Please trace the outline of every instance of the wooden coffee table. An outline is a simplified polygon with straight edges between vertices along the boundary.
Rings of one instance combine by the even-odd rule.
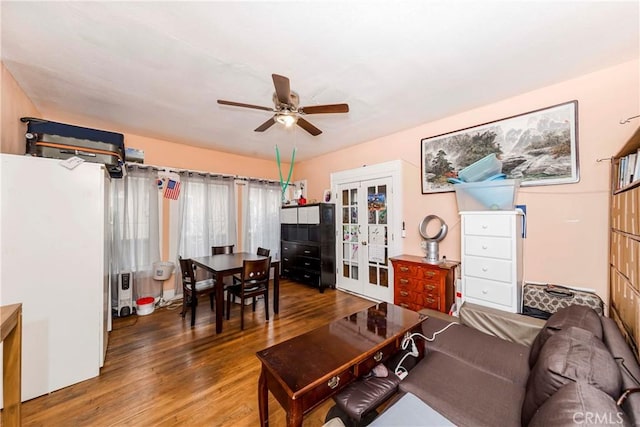
[[[337,393],[354,380],[370,371],[373,367],[398,351],[405,333],[417,330],[426,316],[388,303],[379,303],[366,309],[330,323],[312,331],[257,352],[262,365],[258,388],[260,420],[261,426],[268,426],[268,391],[271,392],[285,410],[287,415],[287,426],[301,426],[304,415],[324,401]]]

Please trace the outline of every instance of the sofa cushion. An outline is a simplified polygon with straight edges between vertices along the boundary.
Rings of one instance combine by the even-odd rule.
[[[527,361],[529,350],[526,346],[508,341],[462,325],[454,325],[436,336],[433,342],[425,342],[425,352],[432,352],[436,351],[458,359],[478,369],[499,377],[506,381],[517,383],[525,387],[529,373],[529,367]],[[430,339],[435,332],[445,327],[449,323],[430,318],[422,323],[422,333]]]
[[[594,387],[582,382],[566,384],[550,397],[537,411],[528,425],[530,427],[553,427],[607,425],[624,427],[631,425],[627,417],[616,404],[612,397]]]
[[[571,382],[583,381],[596,387],[615,398],[619,396],[621,385],[621,374],[615,361],[601,340],[588,331],[575,327],[571,327],[556,334],[549,338],[541,351],[537,361],[532,370],[527,383],[526,393],[522,410],[522,424],[527,425],[538,408],[559,389]]]
[[[572,305],[559,310],[550,317],[532,344],[529,359],[529,364],[531,368],[536,362],[539,354],[545,343],[551,336],[564,329],[571,327],[578,327],[584,329],[593,333],[597,338],[602,339],[603,333],[600,318],[594,310],[588,307],[579,305]]]
[[[427,353],[424,358],[399,385],[401,391],[411,393],[458,426],[514,426],[520,424],[520,414],[525,390],[524,386],[506,380],[451,356],[437,351]],[[482,352],[488,346],[476,350]]]

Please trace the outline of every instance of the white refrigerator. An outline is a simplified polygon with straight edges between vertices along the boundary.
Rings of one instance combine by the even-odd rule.
[[[71,170],[62,166],[59,160],[4,154],[0,154],[0,305],[23,303],[22,374],[22,400],[24,401],[97,376],[104,362],[110,325],[109,290],[110,229],[108,217],[109,195],[109,177],[102,165],[86,162]]]

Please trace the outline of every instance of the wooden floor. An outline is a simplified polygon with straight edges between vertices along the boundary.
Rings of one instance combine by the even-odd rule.
[[[225,321],[223,333],[215,335],[214,315],[205,299],[199,303],[195,327],[190,328],[189,315],[184,319],[179,316],[180,306],[158,309],[148,316],[132,316],[114,320],[105,363],[100,376],[24,403],[22,407],[23,426],[259,426],[257,391],[260,363],[255,355],[257,351],[369,306],[372,302],[340,291],[328,290],[321,294],[315,289],[282,279],[281,283],[280,314],[265,323],[264,304],[260,300],[254,314],[249,305],[245,313],[245,330],[240,332],[239,305],[233,304],[230,321]],[[321,426],[333,402],[329,400],[305,417],[304,427]],[[271,394],[269,400],[270,426],[285,425],[285,413]]]

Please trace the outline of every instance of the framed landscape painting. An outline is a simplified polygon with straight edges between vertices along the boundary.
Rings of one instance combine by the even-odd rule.
[[[519,178],[522,186],[546,185],[574,183],[579,181],[577,119],[577,101],[569,102],[436,136],[421,139],[421,173],[423,194],[438,192],[454,191],[453,184],[449,183],[448,178],[457,178],[460,170],[491,154],[495,154],[502,163],[502,173],[506,174],[508,179]]]

